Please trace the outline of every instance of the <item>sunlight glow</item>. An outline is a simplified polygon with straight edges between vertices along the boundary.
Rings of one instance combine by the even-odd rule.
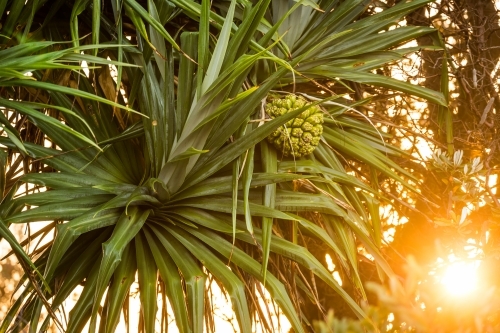
[[[335,271],[335,269],[336,265],[334,264],[331,256],[329,255],[331,254],[326,254],[325,258],[326,260],[328,270],[331,272],[334,279],[341,287],[342,285],[342,279],[340,275],[339,271]]]
[[[455,262],[450,264],[447,268],[445,273],[441,280],[441,283],[444,284],[448,292],[453,295],[458,296],[463,296],[468,294],[474,291],[477,287],[478,282],[477,279],[477,266],[476,262]]]
[[[81,64],[81,66],[84,72],[87,77],[90,77],[90,71],[88,67],[88,64],[84,59]],[[79,53],[84,54],[83,50],[82,52]]]

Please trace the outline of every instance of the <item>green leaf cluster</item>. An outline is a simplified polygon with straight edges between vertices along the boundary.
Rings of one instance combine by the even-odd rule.
[[[18,296],[0,327],[0,331],[43,331],[53,323],[61,326],[55,314],[78,285],[85,286],[68,318],[66,332],[80,332],[90,320],[89,332],[114,332],[130,297],[130,289],[137,276],[141,303],[141,330],[155,333],[157,316],[165,326],[167,312],[158,313],[157,299],[170,303],[180,332],[202,332],[210,312],[207,281],[214,279],[228,295],[242,332],[251,332],[253,322],[264,315],[254,294],[261,283],[297,332],[305,332],[310,323],[302,314],[305,306],[318,304],[312,278],[318,279],[337,292],[355,316],[366,317],[358,302],[366,298],[358,267],[360,245],[374,257],[382,278],[393,273],[380,253],[381,229],[378,208],[380,197],[373,178],[371,184],[348,173],[346,161],[362,162],[374,175],[381,174],[410,188],[413,177],[387,156],[405,156],[403,152],[385,143],[375,128],[349,111],[368,100],[352,103],[333,93],[326,98],[314,91],[332,79],[386,87],[418,96],[438,104],[446,104],[442,94],[372,73],[373,69],[405,55],[396,47],[433,30],[420,27],[389,27],[428,0],[404,1],[376,15],[363,15],[371,1],[305,0],[216,1],[170,0],[78,0],[74,1],[16,0],[0,2],[0,121],[2,125],[0,235],[8,241],[25,270]],[[265,108],[267,96],[278,91],[294,91],[303,86],[311,87],[304,96],[324,113],[323,135],[314,153],[300,158],[286,157],[267,143],[265,137],[303,112],[301,107],[267,122]],[[333,278],[321,258],[316,258],[307,248],[311,240],[327,246],[355,292],[348,293]],[[16,240],[9,228],[10,224],[31,224],[51,222],[22,241]],[[27,254],[25,244],[45,243]]]

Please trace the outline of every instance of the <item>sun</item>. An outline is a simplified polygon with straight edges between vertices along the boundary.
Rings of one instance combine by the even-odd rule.
[[[448,292],[453,295],[459,296],[463,296],[468,294],[472,292],[477,289],[478,284],[477,273],[477,269],[478,265],[475,261],[467,262],[460,261],[458,262],[454,262],[449,264],[441,280],[441,282],[445,287]]]

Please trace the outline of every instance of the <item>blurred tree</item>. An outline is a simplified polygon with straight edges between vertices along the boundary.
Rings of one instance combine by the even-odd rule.
[[[462,150],[464,154],[464,161],[471,161],[476,157],[480,157],[485,167],[480,181],[482,188],[474,194],[475,198],[457,198],[457,181],[450,181],[449,177],[462,178],[457,173],[438,172],[425,175],[422,189],[436,206],[432,206],[422,200],[418,201],[416,208],[425,215],[407,212],[410,222],[401,227],[396,234],[393,246],[401,253],[414,255],[420,263],[430,263],[438,256],[436,242],[442,246],[460,248],[470,238],[474,238],[477,244],[482,243],[481,249],[485,258],[498,255],[498,243],[495,230],[498,223],[500,203],[497,197],[497,180],[500,163],[498,132],[499,124],[497,115],[500,109],[498,93],[500,75],[499,70],[500,46],[499,11],[496,2],[491,0],[471,1],[457,1],[449,0],[435,2],[408,15],[407,22],[412,25],[435,26],[441,33],[446,52],[421,51],[419,78],[425,79],[422,84],[432,89],[442,89],[442,75],[448,75],[450,82],[448,86],[449,110],[433,105],[429,105],[429,121],[427,125],[435,134],[434,138],[441,142],[443,149],[448,149],[443,145],[451,144],[454,150]],[[472,223],[464,234],[457,232],[457,228],[450,226],[438,228],[428,217],[450,219],[452,214],[461,214],[464,207],[468,207],[471,215],[467,218]],[[419,247],[420,235],[425,235],[430,246],[425,250]],[[429,36],[422,36],[417,39],[419,45],[429,45]],[[490,238],[486,240],[486,232],[490,233]]]

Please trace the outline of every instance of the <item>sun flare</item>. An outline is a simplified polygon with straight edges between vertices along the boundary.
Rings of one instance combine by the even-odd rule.
[[[477,266],[475,262],[454,262],[449,265],[446,270],[441,280],[441,282],[446,288],[449,293],[453,295],[460,296],[466,295],[472,292],[476,289],[478,284],[477,277]]]

